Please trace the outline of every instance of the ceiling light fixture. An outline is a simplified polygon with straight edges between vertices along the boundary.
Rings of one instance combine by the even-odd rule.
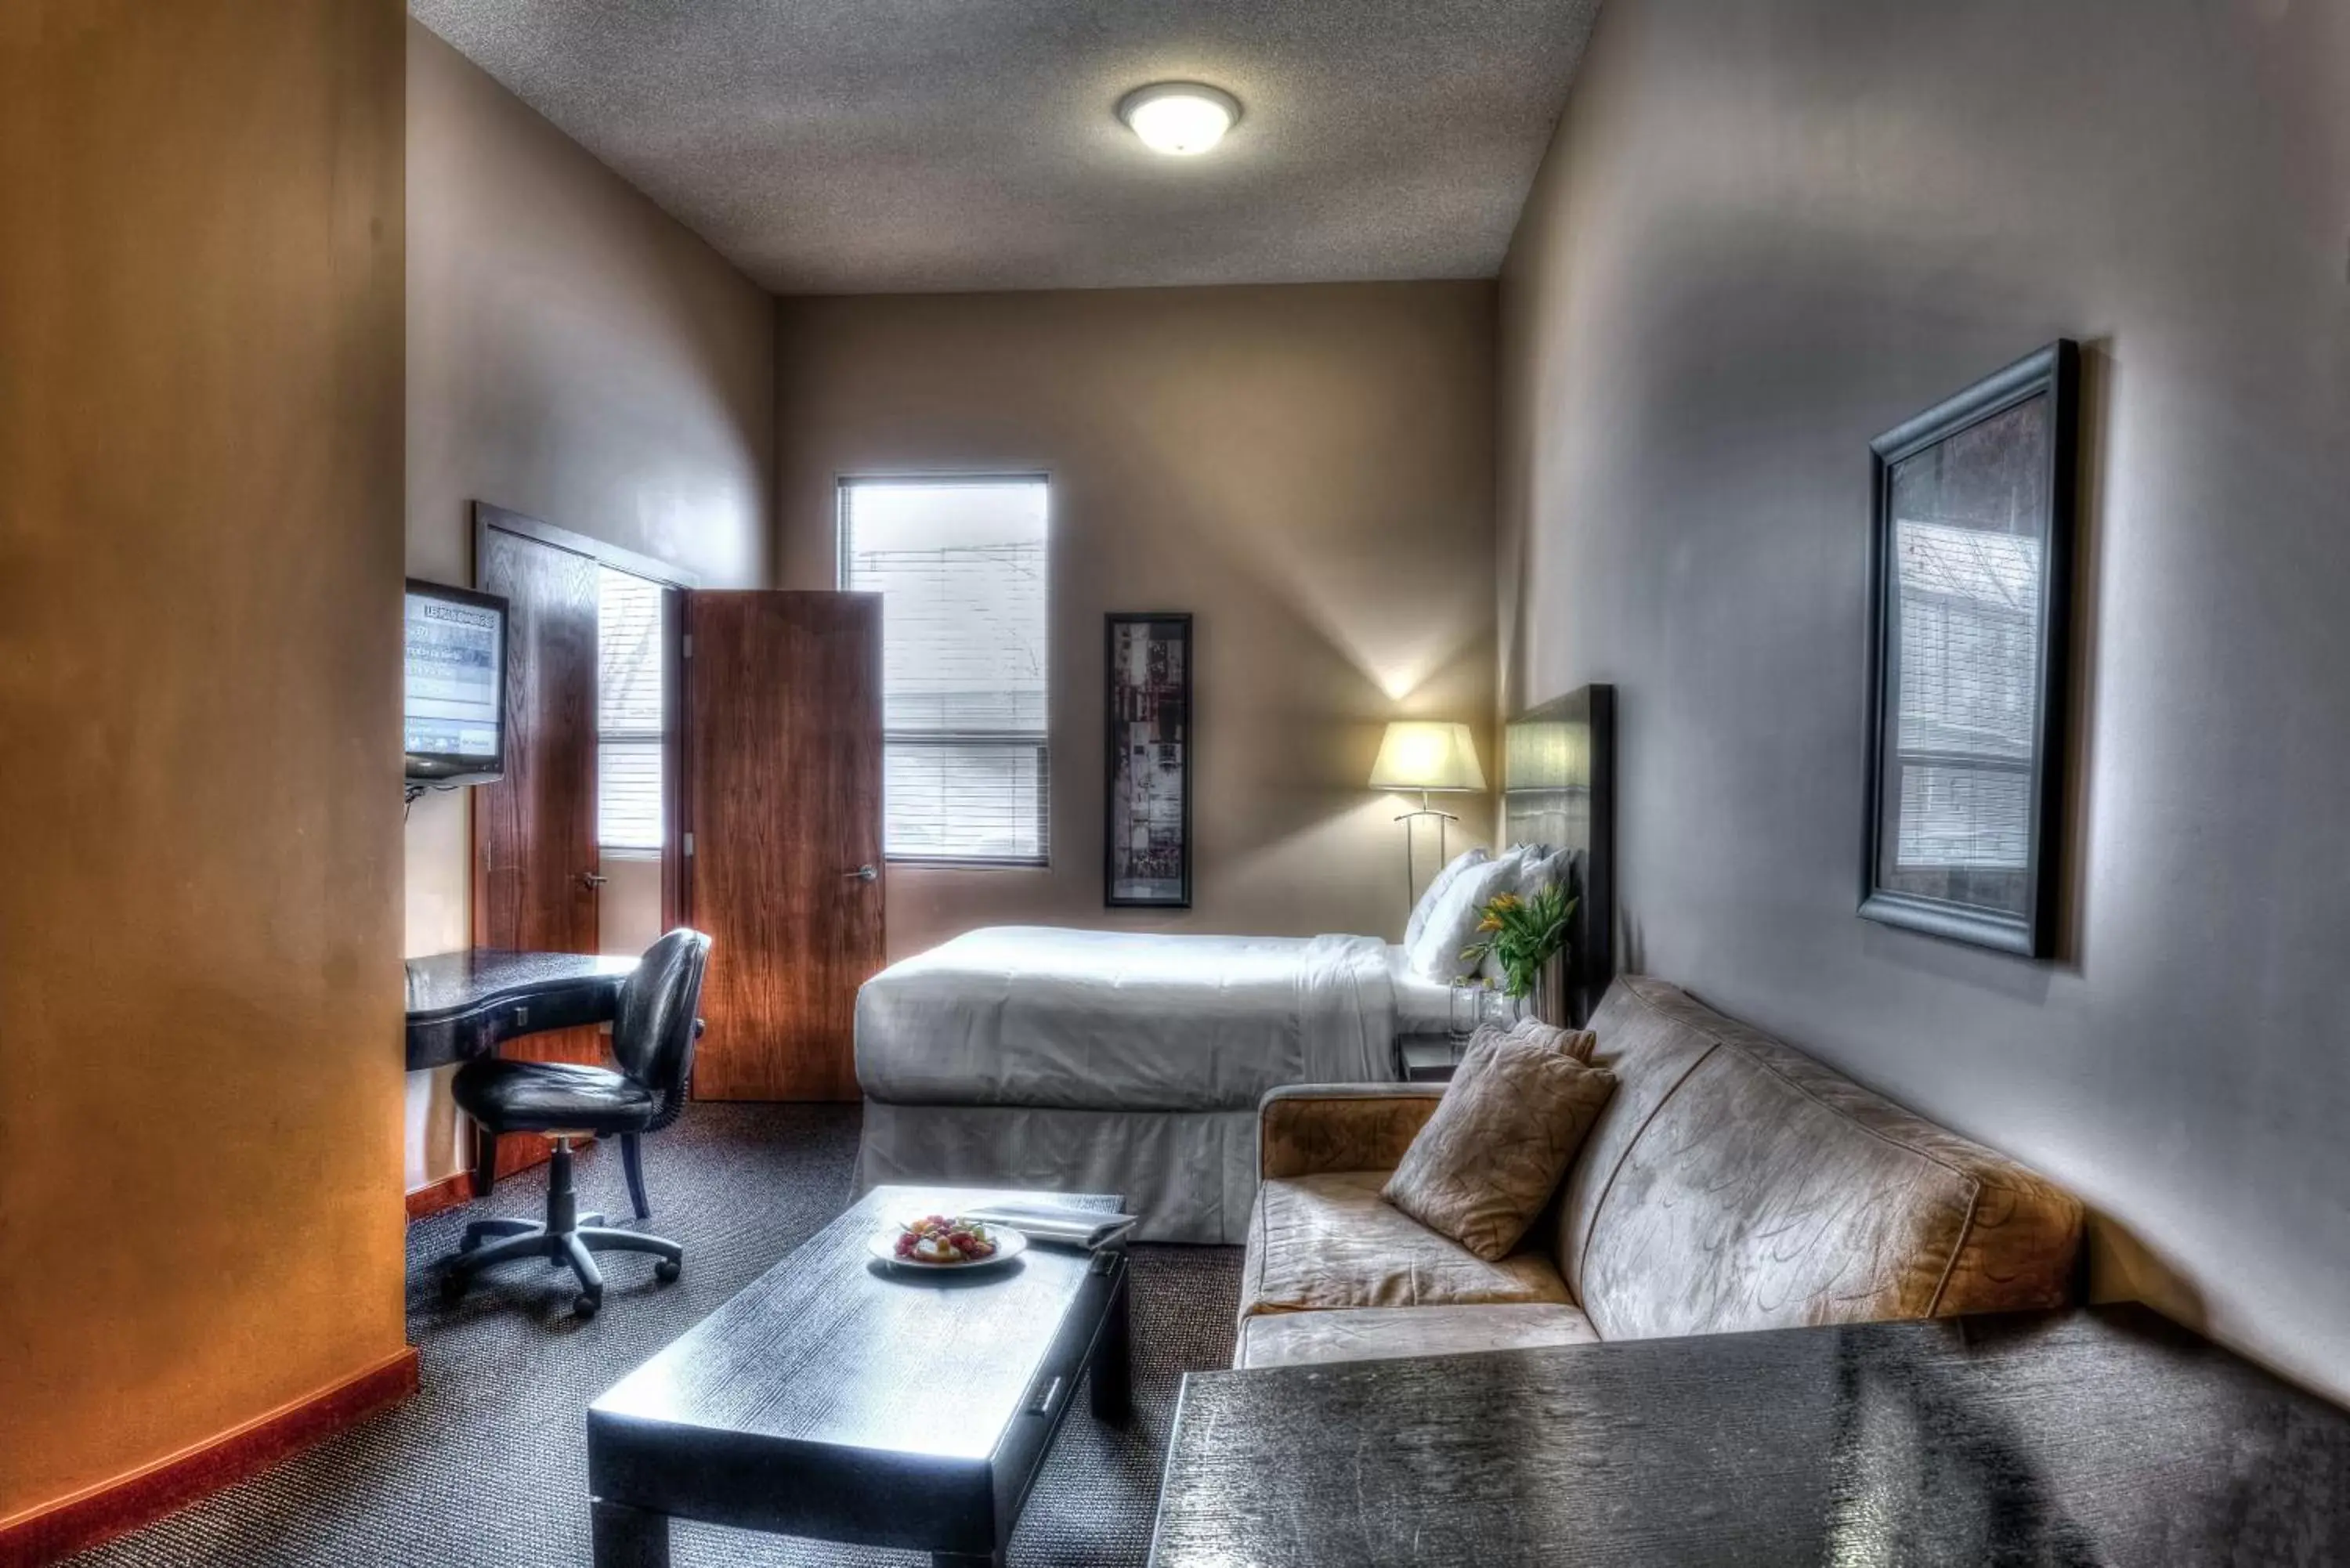
[[[1232,95],[1215,88],[1191,82],[1160,82],[1143,87],[1127,95],[1118,106],[1118,114],[1145,145],[1160,153],[1180,156],[1201,155],[1214,148],[1241,116],[1241,105]]]

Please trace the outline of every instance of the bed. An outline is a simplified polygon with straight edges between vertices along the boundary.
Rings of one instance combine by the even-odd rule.
[[[881,1183],[967,1183],[1125,1193],[1142,1241],[1236,1244],[1245,1241],[1257,1177],[1256,1106],[1266,1090],[1287,1084],[1394,1081],[1405,1044],[1447,1033],[1451,991],[1411,971],[1400,949],[1371,936],[1205,936],[1024,926],[981,928],[889,967],[861,988],[856,1008],[856,1063],[865,1104],[857,1176],[858,1194]],[[1505,737],[1505,818],[1513,833],[1541,831],[1576,852],[1572,881],[1593,916],[1580,929],[1607,932],[1606,838],[1613,813],[1589,784],[1607,758],[1606,712],[1581,693],[1513,721]],[[1606,981],[1571,973],[1566,995],[1579,1009]],[[1604,943],[1584,936],[1577,948],[1604,961]]]
[[[1410,973],[1399,950],[1375,938],[1345,934],[1305,938],[1196,936],[1028,927],[979,929],[890,967],[859,992],[856,1061],[866,1104],[858,1189],[891,1181],[968,1181],[1125,1192],[1146,1240],[1222,1242],[1244,1241],[1256,1168],[1255,1108],[1265,1090],[1288,1083],[1391,1081],[1402,1037],[1444,1032],[1450,992]]]

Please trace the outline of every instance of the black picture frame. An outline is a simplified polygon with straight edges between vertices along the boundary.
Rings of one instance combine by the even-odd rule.
[[[1871,634],[1869,752],[1860,915],[1871,920],[2036,959],[2052,957],[2056,936],[2079,421],[2079,348],[2060,339],[1953,396],[1872,441],[1872,512],[1868,574]]]
[[[1196,665],[1191,614],[1184,612],[1110,612],[1105,616],[1105,683],[1104,903],[1108,908],[1190,909],[1192,899],[1191,804]],[[1146,667],[1139,681],[1128,674],[1137,654]],[[1135,842],[1138,814],[1149,842],[1140,847]],[[1162,649],[1165,669],[1154,677],[1149,671]],[[1171,810],[1164,798],[1170,784],[1180,797]],[[1139,774],[1134,764],[1147,753],[1150,772]]]

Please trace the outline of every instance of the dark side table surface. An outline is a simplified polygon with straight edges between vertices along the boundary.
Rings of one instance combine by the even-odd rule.
[[[2350,1416],[2138,1306],[2066,1313],[1782,1331],[1187,1376],[1164,1476],[1153,1568],[1377,1568],[1384,1564],[1922,1563],[2319,1563],[2350,1562]]]
[[[879,1187],[730,1302],[596,1400],[588,1413],[589,1486],[598,1508],[598,1563],[660,1562],[658,1523],[648,1532],[626,1520],[629,1510],[837,1541],[923,1549],[989,1561],[1007,1538],[1035,1472],[1087,1366],[1094,1366],[1097,1414],[1120,1410],[1126,1398],[1125,1253],[1117,1247],[1097,1253],[1039,1244],[993,1268],[948,1273],[908,1272],[870,1257],[868,1239],[912,1217],[967,1211],[988,1202],[1046,1202],[1115,1214],[1119,1198],[1000,1189]]]
[[[408,960],[406,966],[407,1068],[416,1071],[489,1054],[503,1040],[522,1034],[611,1021],[621,985],[640,962],[637,957],[527,951],[482,948]]]

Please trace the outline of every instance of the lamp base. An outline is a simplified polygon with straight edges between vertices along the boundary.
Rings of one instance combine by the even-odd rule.
[[[1413,835],[1410,824],[1419,817],[1431,817],[1438,821],[1440,846],[1439,869],[1447,862],[1447,824],[1459,822],[1459,815],[1432,808],[1428,803],[1427,792],[1423,790],[1419,807],[1399,815],[1393,820],[1406,825],[1405,846],[1406,850],[1407,910],[1416,905],[1418,895],[1413,854]]]

